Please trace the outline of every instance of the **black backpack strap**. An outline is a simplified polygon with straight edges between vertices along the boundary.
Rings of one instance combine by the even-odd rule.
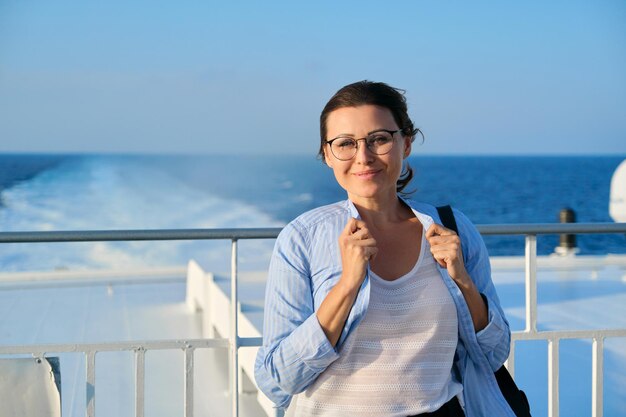
[[[531,417],[530,410],[530,406],[527,398],[524,392],[518,388],[505,366],[502,366],[494,373],[499,387],[505,399],[517,417]],[[452,209],[450,205],[436,207],[443,226],[454,231],[459,235],[457,224]],[[483,293],[481,296],[483,298],[485,305],[488,309],[488,301]]]
[[[450,205],[438,206],[437,210],[443,226],[454,231],[458,236],[458,229],[457,225],[452,209]]]
[[[499,387],[505,399],[517,417],[531,417],[530,410],[530,405],[526,395],[523,391],[518,388],[510,374],[504,365],[495,372],[495,376]]]

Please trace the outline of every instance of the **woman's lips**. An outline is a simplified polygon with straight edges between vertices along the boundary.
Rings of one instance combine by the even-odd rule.
[[[382,171],[379,169],[377,170],[368,170],[354,173],[354,174],[357,178],[366,180],[374,177]]]

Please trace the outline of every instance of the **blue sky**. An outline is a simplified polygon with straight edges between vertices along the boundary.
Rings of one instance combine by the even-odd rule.
[[[281,153],[316,154],[319,114],[326,101],[341,86],[360,79],[383,81],[406,90],[413,121],[426,133],[426,141],[413,154],[626,154],[626,1],[443,2],[439,1],[359,2],[148,2],[30,1],[0,0],[0,152]]]

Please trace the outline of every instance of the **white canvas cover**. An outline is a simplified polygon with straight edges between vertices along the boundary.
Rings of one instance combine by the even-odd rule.
[[[0,416],[7,417],[37,417],[44,416],[61,417],[61,402],[59,388],[56,383],[52,365],[44,358],[12,358],[10,359],[0,359]]]

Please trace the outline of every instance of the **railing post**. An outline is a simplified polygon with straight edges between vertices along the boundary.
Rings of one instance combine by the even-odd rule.
[[[601,335],[597,337],[593,338],[592,351],[592,417],[603,417],[603,349],[604,339]]]
[[[143,417],[144,415],[145,382],[145,350],[142,346],[135,349],[135,417]]]
[[[548,417],[559,417],[559,338],[548,340]]]
[[[95,357],[96,351],[87,351],[86,354],[86,417],[95,417]]]
[[[537,332],[537,235],[526,235],[525,254],[525,279],[526,325],[525,332]]]
[[[231,368],[231,384],[232,406],[232,417],[239,417],[239,375],[238,352],[239,345],[238,336],[238,288],[237,265],[237,239],[232,239],[231,270],[231,287],[230,320],[230,346]]]
[[[513,379],[515,375],[515,341],[511,340],[510,350],[509,357],[508,357],[506,362],[505,363],[506,367],[510,374]]]
[[[184,410],[184,417],[193,417],[194,398],[193,394],[194,388],[194,349],[189,343],[184,350],[184,366],[185,370],[184,377],[184,395],[185,399]]]

